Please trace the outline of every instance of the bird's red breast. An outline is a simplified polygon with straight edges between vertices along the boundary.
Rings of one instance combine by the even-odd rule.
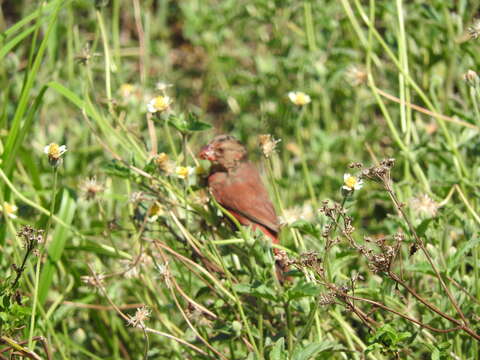
[[[208,178],[208,183],[212,193],[218,203],[224,207],[243,225],[259,229],[275,243],[279,243],[278,237],[279,227],[278,217],[256,167],[247,160],[245,147],[233,137],[228,135],[219,135],[201,150],[199,156],[212,162],[211,172]]]

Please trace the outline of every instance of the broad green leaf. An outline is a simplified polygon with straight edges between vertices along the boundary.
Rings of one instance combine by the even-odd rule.
[[[284,360],[286,359],[285,348],[285,339],[282,337],[276,341],[270,353],[269,359],[272,360]]]

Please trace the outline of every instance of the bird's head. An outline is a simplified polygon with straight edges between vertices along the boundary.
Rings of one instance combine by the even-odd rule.
[[[214,165],[219,165],[225,169],[230,170],[236,167],[239,162],[247,159],[247,152],[245,148],[235,137],[228,135],[219,135],[201,149],[199,156],[201,159],[208,160]]]

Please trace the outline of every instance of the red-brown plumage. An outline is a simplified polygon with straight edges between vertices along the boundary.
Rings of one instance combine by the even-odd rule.
[[[208,179],[209,187],[217,202],[229,211],[242,225],[250,226],[254,229],[259,229],[275,243],[279,243],[278,235],[279,229],[278,219],[266,189],[255,166],[247,160],[247,153],[245,147],[232,136],[221,135],[214,138],[209,144],[204,147],[200,153],[201,158],[210,160],[213,164]]]

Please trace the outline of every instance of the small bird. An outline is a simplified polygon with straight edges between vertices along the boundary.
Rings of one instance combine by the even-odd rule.
[[[274,208],[256,167],[247,158],[247,150],[235,137],[228,135],[219,135],[201,149],[199,155],[201,159],[209,160],[212,164],[208,180],[209,187],[216,201],[232,214],[242,225],[251,226],[254,230],[258,229],[271,239],[273,243],[278,244],[279,221]]]

